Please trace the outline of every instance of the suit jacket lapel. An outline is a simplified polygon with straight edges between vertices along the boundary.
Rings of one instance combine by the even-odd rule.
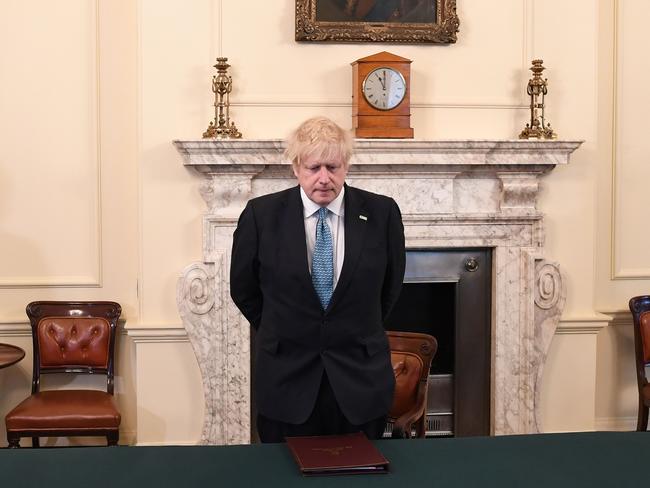
[[[301,280],[305,289],[313,289],[313,286],[308,266],[306,241],[302,200],[301,201],[299,186],[297,186],[288,193],[285,203],[286,208],[280,223],[281,227],[280,238],[277,245],[285,248],[286,254],[282,253],[289,258],[289,263],[279,263],[280,266],[288,265],[296,267]],[[316,301],[319,304],[318,298],[314,289],[313,294]]]
[[[346,288],[349,284],[356,268],[365,239],[367,221],[360,218],[361,215],[368,217],[368,214],[365,208],[365,201],[360,193],[349,187],[345,184],[344,206],[345,246],[345,252],[343,266],[333,295],[327,310],[331,310],[344,294]]]

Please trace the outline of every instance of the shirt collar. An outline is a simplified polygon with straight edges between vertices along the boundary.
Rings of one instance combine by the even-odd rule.
[[[303,205],[303,213],[305,219],[311,216],[321,208],[318,204],[309,199],[301,186],[300,189],[300,193]],[[339,217],[343,217],[343,200],[345,191],[345,187],[343,186],[340,192],[334,200],[328,204],[326,208]]]

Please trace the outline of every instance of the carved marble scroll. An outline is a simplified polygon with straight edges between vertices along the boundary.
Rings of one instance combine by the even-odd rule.
[[[224,427],[223,422],[223,403],[222,398],[223,388],[216,384],[223,377],[220,373],[223,369],[223,357],[220,324],[217,318],[217,309],[216,302],[214,264],[196,263],[187,266],[177,284],[177,304],[181,318],[197,358],[202,377],[205,403],[204,423],[202,433],[201,442],[205,444],[211,440],[223,438]]]
[[[536,371],[535,378],[535,432],[541,431],[541,419],[540,398],[541,384],[546,358],[563,310],[566,298],[566,291],[564,286],[559,264],[540,259],[536,261],[535,274],[535,356],[534,367]]]
[[[226,250],[212,247],[207,258],[212,262],[194,263],[185,268],[177,284],[177,304],[181,318],[199,365],[203,384],[205,407],[201,440],[201,444],[241,444],[250,442],[250,382],[249,327],[229,298],[228,262]],[[217,219],[208,222],[212,227],[209,232],[225,232],[230,234],[234,225],[231,219],[225,223]]]

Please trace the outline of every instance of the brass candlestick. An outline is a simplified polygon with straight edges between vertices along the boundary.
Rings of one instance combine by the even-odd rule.
[[[227,62],[227,57],[219,57],[216,64],[214,66],[217,70],[217,75],[214,75],[212,81],[212,90],[215,95],[214,107],[215,113],[214,120],[210,122],[206,132],[203,133],[203,138],[216,138],[221,139],[232,138],[237,139],[242,137],[241,133],[237,128],[234,122],[230,122],[229,107],[230,109],[229,95],[232,90],[232,77],[226,74],[227,70],[230,66]]]
[[[553,139],[557,138],[556,133],[551,129],[551,125],[545,121],[545,97],[547,93],[547,79],[543,79],[541,75],[545,68],[542,65],[544,60],[533,60],[531,70],[534,76],[529,81],[527,87],[527,92],[530,97],[530,108],[531,114],[529,122],[519,136],[520,139]]]

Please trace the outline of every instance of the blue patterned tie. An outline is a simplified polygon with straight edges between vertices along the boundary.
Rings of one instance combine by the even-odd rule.
[[[314,287],[324,310],[327,308],[333,292],[333,252],[331,231],[327,223],[328,208],[321,207],[318,212],[318,220],[316,230],[316,237],[312,261],[312,279]]]

